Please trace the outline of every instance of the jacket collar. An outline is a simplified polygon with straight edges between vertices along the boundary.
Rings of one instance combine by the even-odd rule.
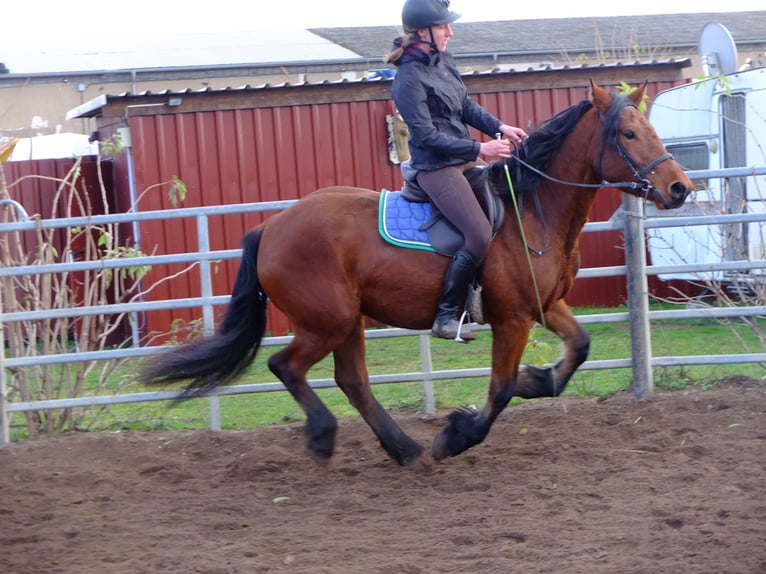
[[[440,61],[440,53],[436,51],[427,52],[414,45],[412,45],[406,48],[401,58],[393,63],[398,66],[409,61],[419,61],[427,65],[434,66]]]

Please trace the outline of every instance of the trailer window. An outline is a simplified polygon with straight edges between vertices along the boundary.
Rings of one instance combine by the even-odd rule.
[[[697,144],[689,144],[667,145],[666,147],[669,153],[671,153],[682,167],[687,171],[696,170],[705,170],[709,169],[709,151],[707,145],[702,142]]]
[[[720,101],[722,117],[722,127],[723,139],[722,146],[724,154],[724,167],[741,167],[746,165],[746,140],[747,136],[745,98],[744,94],[733,94],[731,95],[722,95]]]

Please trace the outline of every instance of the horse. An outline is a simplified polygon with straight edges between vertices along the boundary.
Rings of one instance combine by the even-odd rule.
[[[203,396],[236,379],[255,359],[266,328],[266,309],[269,301],[287,316],[295,333],[291,343],[268,358],[268,365],[305,413],[306,447],[317,460],[328,460],[334,451],[338,421],[307,382],[307,371],[332,352],[335,382],[375,434],[384,451],[400,465],[410,465],[428,455],[426,449],[404,432],[373,395],[365,360],[365,316],[381,324],[416,330],[428,329],[432,325],[449,259],[442,254],[393,246],[377,233],[379,191],[338,185],[315,190],[244,235],[242,257],[228,307],[215,333],[170,349],[149,359],[138,378],[147,385],[166,385],[190,380],[177,401]],[[590,339],[564,300],[579,268],[579,238],[598,190],[609,186],[654,203],[660,210],[681,207],[693,185],[639,108],[647,83],[628,94],[611,93],[591,80],[588,98],[541,123],[509,158],[494,159],[487,166],[487,184],[509,206],[479,271],[484,322],[490,324],[492,337],[491,370],[485,405],[480,409],[458,408],[447,415],[444,426],[433,439],[430,452],[435,461],[455,456],[484,441],[494,422],[515,395],[525,399],[559,396],[589,353]],[[562,342],[562,355],[553,366],[537,367],[519,365],[535,322],[556,334]],[[512,197],[523,206],[515,217]],[[546,245],[530,256],[531,244]]]

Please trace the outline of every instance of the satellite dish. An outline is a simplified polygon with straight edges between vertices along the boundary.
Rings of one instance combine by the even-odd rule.
[[[720,23],[712,22],[705,25],[700,36],[698,49],[704,74],[708,76],[716,76],[731,74],[737,70],[737,50],[733,39],[727,28]]]

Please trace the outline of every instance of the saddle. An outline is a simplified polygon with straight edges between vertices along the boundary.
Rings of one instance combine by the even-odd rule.
[[[463,247],[464,238],[454,225],[445,217],[431,201],[416,181],[417,171],[412,168],[408,160],[400,164],[404,183],[401,191],[382,190],[381,194],[379,216],[379,230],[383,238],[389,243],[403,247],[433,251],[446,256],[452,256]],[[502,223],[505,211],[504,204],[498,196],[491,192],[487,183],[486,166],[477,166],[464,173],[493,229],[493,233],[498,231]]]
[[[404,184],[401,191],[381,190],[379,214],[379,232],[387,242],[401,247],[431,251],[450,257],[464,246],[464,237],[458,230],[437,208],[418,184],[416,180],[417,171],[412,168],[408,160],[401,165]],[[504,202],[488,187],[486,166],[477,166],[464,173],[492,227],[493,233],[497,232],[502,224],[505,211]],[[470,287],[465,309],[475,323],[484,324],[480,285],[476,282]]]

